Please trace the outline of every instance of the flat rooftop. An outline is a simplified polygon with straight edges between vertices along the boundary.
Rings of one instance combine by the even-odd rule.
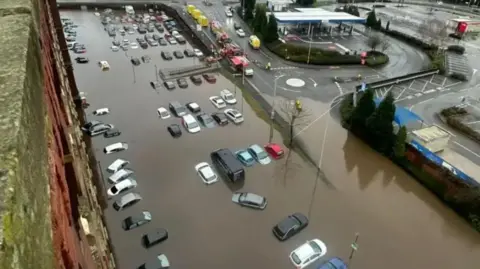
[[[323,22],[340,23],[344,22],[353,23],[365,23],[366,19],[359,17],[343,12],[334,12],[325,10],[321,8],[299,8],[295,9],[298,12],[275,12],[273,13],[275,17],[279,23],[319,23]]]
[[[425,142],[430,142],[438,139],[450,137],[450,134],[441,128],[435,125],[433,125],[422,129],[412,131],[413,134],[417,137]]]

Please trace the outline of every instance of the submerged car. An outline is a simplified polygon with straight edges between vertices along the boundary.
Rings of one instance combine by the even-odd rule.
[[[137,193],[133,193],[133,192],[124,195],[117,200],[113,203],[113,208],[117,211],[119,211],[123,210],[128,207],[132,206],[142,200],[142,197]]]
[[[248,150],[240,150],[235,152],[235,156],[240,160],[240,162],[246,166],[251,166],[255,164],[255,160]]]
[[[205,184],[210,185],[208,184],[212,184],[218,181],[218,177],[217,176],[210,165],[211,164],[209,164],[205,162],[201,162],[195,166],[195,169],[197,173]]]
[[[127,178],[127,179],[121,181],[116,184],[107,190],[107,194],[109,198],[111,198],[117,195],[127,191],[136,187],[138,186],[137,181],[131,178]]]
[[[325,255],[327,251],[327,247],[321,240],[317,239],[313,239],[308,241],[293,251],[290,255],[290,259],[294,266],[299,269],[304,268],[311,264],[317,260]]]
[[[141,212],[141,213],[125,218],[122,223],[122,226],[124,230],[131,230],[138,227],[148,223],[152,220],[152,216],[150,212],[146,211]]]
[[[249,146],[248,150],[253,157],[254,157],[256,161],[263,165],[269,164],[271,161],[270,157],[268,155],[263,148],[256,144]]]
[[[261,210],[265,209],[267,205],[267,201],[265,197],[253,193],[245,192],[238,192],[233,194],[232,198],[232,202],[236,203],[242,206],[248,207]]]
[[[288,216],[279,222],[272,230],[275,237],[281,241],[284,241],[295,235],[308,226],[309,222],[308,218],[303,214],[298,212]]]
[[[118,142],[105,147],[104,149],[104,153],[107,154],[111,154],[117,152],[123,151],[128,149],[128,143]]]

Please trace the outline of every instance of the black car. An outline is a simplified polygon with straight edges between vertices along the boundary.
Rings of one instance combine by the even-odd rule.
[[[151,61],[151,57],[147,55],[142,56],[141,58],[144,63],[147,63]]]
[[[136,66],[140,65],[141,63],[141,61],[137,58],[132,58],[131,61],[132,64]]]
[[[241,27],[238,23],[234,23],[234,29],[236,30],[241,29]]]
[[[95,120],[91,121],[83,125],[81,129],[84,131],[88,131],[89,130],[93,127],[100,124],[103,124],[103,122]]]
[[[153,39],[157,41],[162,38],[161,36],[157,34],[153,34],[152,36],[152,40]]]
[[[104,137],[107,138],[115,137],[120,135],[121,133],[118,129],[114,128],[110,129],[104,133]]]
[[[148,47],[148,46],[147,42],[143,41],[144,42],[140,42],[139,44],[142,49],[147,49]]]
[[[280,241],[284,241],[288,239],[299,232],[303,229],[308,226],[309,221],[307,217],[301,213],[294,213],[281,221],[272,229],[273,233]]]
[[[223,126],[228,124],[228,120],[224,113],[221,113],[217,112],[212,114],[212,118],[216,121],[218,125]]]
[[[138,43],[142,42],[145,40],[143,38],[139,37],[137,37],[136,40]]]
[[[148,42],[149,39],[153,39],[153,35],[151,34],[145,34],[144,39],[144,40]]]
[[[75,59],[77,63],[88,63],[89,61],[89,59],[85,57],[76,57]]]
[[[184,51],[185,56],[188,57],[194,57],[195,55],[196,54],[192,51],[194,50],[186,49]]]
[[[161,57],[165,60],[172,60],[173,58],[170,52],[166,52],[162,51],[161,53]]]
[[[181,117],[188,114],[186,113],[188,112],[186,108],[178,102],[177,101],[173,101],[169,103],[169,108],[176,117]]]
[[[162,38],[158,40],[158,42],[161,46],[165,46],[168,45],[167,41],[163,38]]]
[[[150,222],[152,218],[151,213],[147,211],[145,211],[135,215],[134,216],[130,216],[124,219],[122,223],[122,226],[124,230],[130,230],[138,227]]]
[[[165,29],[160,25],[161,26],[157,27],[156,28],[159,33],[164,33]]]
[[[150,232],[142,236],[142,242],[145,248],[149,248],[164,241],[168,239],[168,232],[166,229],[160,228],[152,232]],[[165,268],[169,268],[167,267],[155,267],[160,269]],[[147,267],[150,268],[152,267]]]
[[[151,81],[150,84],[153,89],[161,88],[161,86],[160,82],[156,81]]]
[[[185,57],[184,56],[182,52],[180,51],[174,51],[173,54],[177,59],[181,59]]]
[[[215,120],[209,115],[205,113],[204,113],[197,115],[197,119],[204,127],[208,128],[212,128],[216,126]]]
[[[162,84],[164,85],[166,89],[171,90],[175,89],[176,88],[175,84],[171,81],[166,81]]]
[[[171,125],[167,127],[168,132],[172,135],[170,136],[177,138],[175,137],[180,137],[182,134],[182,132],[179,125],[177,124],[171,124]]]
[[[120,46],[120,41],[116,40],[115,40],[111,42],[113,43],[112,44],[115,46]]]
[[[184,78],[179,78],[178,80],[177,78],[177,83],[180,88],[186,88],[188,87],[188,83],[186,79]]]
[[[195,85],[199,85],[202,84],[202,78],[200,76],[196,75],[192,75],[191,77],[190,75],[190,79]]]
[[[137,31],[138,31],[139,34],[143,34],[147,33],[147,29],[143,27],[138,27]]]

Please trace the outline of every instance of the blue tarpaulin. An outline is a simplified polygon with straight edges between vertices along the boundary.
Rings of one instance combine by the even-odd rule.
[[[415,122],[422,121],[424,120],[418,115],[407,109],[403,107],[396,106],[395,114],[394,118],[394,122],[401,126],[404,126],[411,122]],[[375,98],[375,102],[377,106],[380,104],[383,99],[379,98]]]
[[[450,169],[453,174],[459,179],[467,183],[468,184],[476,186],[480,186],[480,183],[479,183],[475,180],[466,174],[449,163],[445,161],[440,157],[434,153],[429,150],[425,147],[413,139],[410,143],[410,145],[414,147],[423,155],[428,159],[434,163],[440,166],[447,167],[445,168]]]

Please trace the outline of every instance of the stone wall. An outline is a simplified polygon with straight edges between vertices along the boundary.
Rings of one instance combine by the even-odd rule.
[[[0,70],[0,188],[1,217],[0,238],[1,245],[0,268],[15,269],[19,268],[60,269],[114,268],[113,259],[109,249],[108,238],[102,218],[102,212],[97,199],[98,193],[92,179],[78,118],[82,118],[73,104],[73,96],[77,91],[55,1],[0,0],[0,54],[2,63]]]

